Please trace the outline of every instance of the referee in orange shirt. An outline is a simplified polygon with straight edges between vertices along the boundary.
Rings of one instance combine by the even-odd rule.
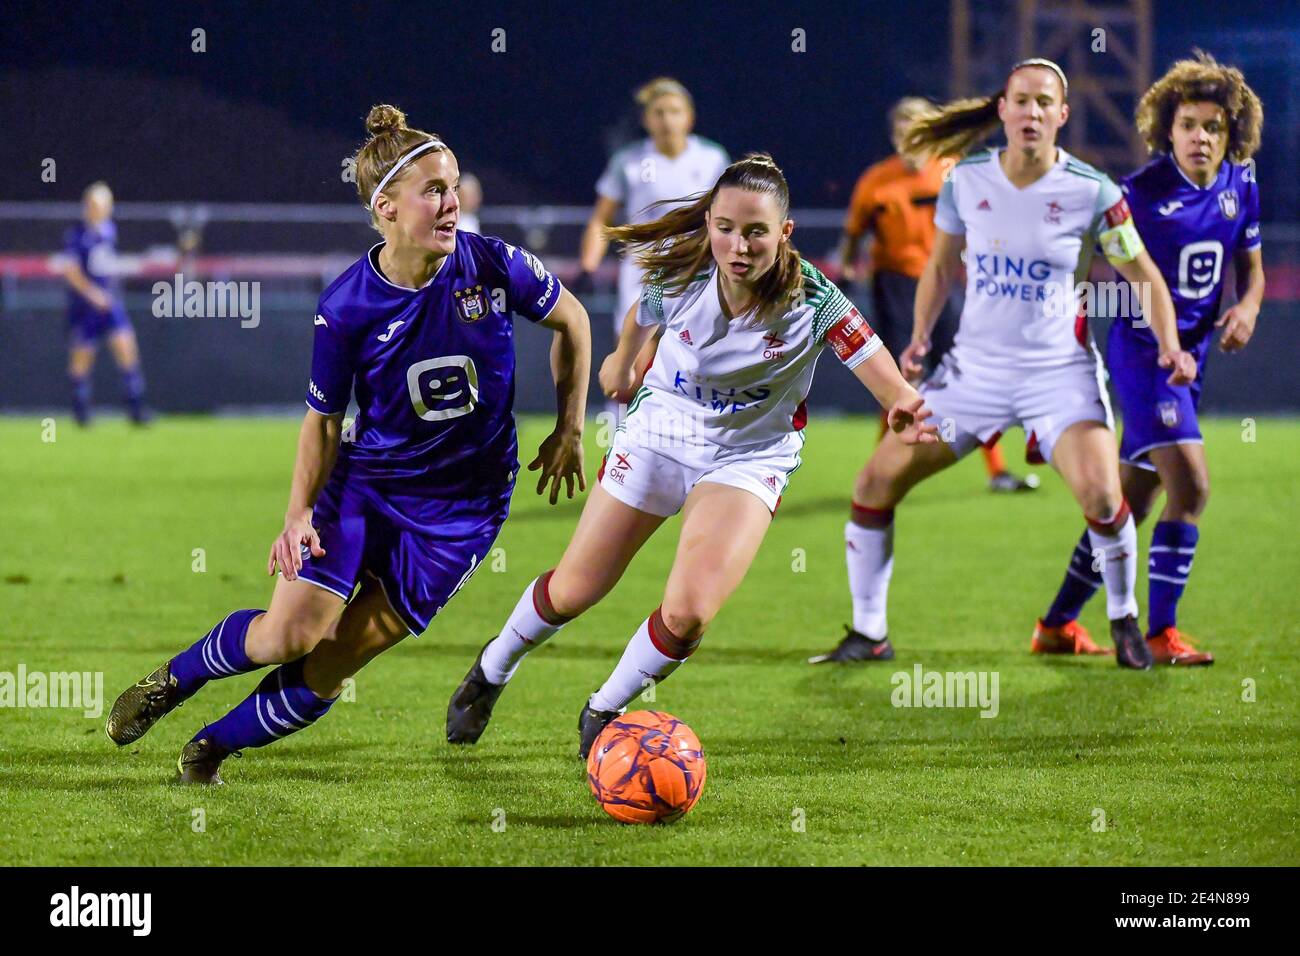
[[[869,167],[856,184],[845,221],[840,253],[842,280],[847,284],[870,278],[873,309],[871,325],[892,355],[899,356],[911,339],[914,300],[918,283],[935,241],[934,211],[944,175],[954,160],[932,159],[920,166],[900,151],[901,136],[908,124],[933,106],[920,97],[904,97],[891,108],[889,117],[895,154]],[[963,293],[955,289],[934,327],[926,363],[931,371],[952,345],[961,310]],[[1023,479],[1007,471],[997,444],[983,450],[991,490],[1003,493],[1037,488],[1037,475]],[[860,273],[857,264],[860,244],[867,231],[873,234],[868,269]]]

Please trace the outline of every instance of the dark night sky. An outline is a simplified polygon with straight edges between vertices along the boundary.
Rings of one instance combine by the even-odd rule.
[[[635,132],[629,93],[641,80],[664,72],[678,77],[696,94],[700,130],[733,152],[769,148],[788,171],[797,204],[839,203],[862,167],[888,149],[881,113],[899,94],[946,94],[948,2],[818,3],[801,12],[791,3],[653,4],[232,4],[39,4],[9,3],[0,26],[0,112],[6,199],[73,198],[85,182],[101,176],[118,185],[121,198],[347,201],[352,197],[338,175],[340,160],[362,137],[361,119],[372,102],[395,101],[415,125],[444,134],[467,167],[484,170],[495,199],[587,203],[611,141]],[[1157,71],[1196,41],[1212,51],[1222,32],[1262,27],[1300,31],[1295,5],[1184,0],[1156,3]],[[38,167],[43,156],[60,161],[59,183],[41,184]],[[806,29],[808,53],[790,53],[790,30]],[[207,30],[207,52],[190,52],[190,30]],[[492,30],[505,29],[507,52],[490,51]]]

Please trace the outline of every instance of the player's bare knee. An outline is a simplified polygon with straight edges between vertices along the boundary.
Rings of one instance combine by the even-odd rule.
[[[660,612],[665,625],[675,636],[683,641],[695,643],[701,638],[716,612],[716,608],[709,602],[696,595],[687,593],[679,595],[666,596]]]

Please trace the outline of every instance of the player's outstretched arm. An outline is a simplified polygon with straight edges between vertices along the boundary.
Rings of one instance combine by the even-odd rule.
[[[907,444],[931,443],[937,440],[937,427],[924,421],[932,415],[915,388],[904,379],[892,357],[886,349],[881,348],[854,368],[853,373],[871,392],[882,407],[887,410],[887,425]]]
[[[1144,314],[1158,343],[1160,367],[1172,369],[1168,382],[1175,385],[1188,384],[1196,378],[1197,366],[1195,357],[1181,348],[1173,303],[1165,280],[1148,252],[1144,249],[1128,262],[1111,259],[1111,263],[1121,275],[1135,286],[1139,301],[1144,303]],[[1144,290],[1150,290],[1150,296],[1144,294]]]
[[[612,225],[619,208],[619,201],[603,196],[599,196],[583,234],[580,246],[580,276],[588,279],[597,270],[608,249],[609,243],[604,231],[606,227]],[[578,291],[588,291],[582,288]]]
[[[557,420],[555,429],[542,443],[535,458],[527,467],[529,471],[541,469],[537,489],[539,496],[549,480],[552,484],[549,499],[552,506],[557,503],[561,480],[567,484],[567,498],[574,497],[574,480],[576,476],[579,490],[586,491],[582,443],[591,359],[590,323],[585,308],[568,290],[562,290],[559,300],[550,314],[541,324],[555,331],[551,351],[551,366],[557,394]]]
[[[914,303],[914,325],[911,341],[897,361],[902,373],[910,381],[917,381],[924,373],[922,360],[929,350],[931,331],[946,303],[952,287],[962,269],[961,255],[965,245],[965,235],[947,233],[942,229],[936,229],[935,244],[919,281]]]
[[[1246,250],[1240,250],[1234,255],[1238,301],[1218,319],[1215,326],[1224,329],[1220,341],[1220,349],[1224,352],[1231,352],[1244,348],[1252,336],[1265,291],[1265,280],[1261,247]]]
[[[313,556],[319,557],[326,554],[311,520],[315,503],[333,468],[342,433],[342,413],[327,416],[309,408],[301,426],[288,506],[283,530],[273,543],[268,560],[268,575],[274,575],[278,566],[286,580],[294,580],[302,566],[301,546],[308,545]]]
[[[598,377],[602,393],[607,397],[623,403],[630,402],[640,384],[640,379],[654,353],[648,350],[648,345],[660,327],[656,325],[642,326],[635,320],[640,306],[634,303],[624,318],[619,339],[614,350],[602,363]]]

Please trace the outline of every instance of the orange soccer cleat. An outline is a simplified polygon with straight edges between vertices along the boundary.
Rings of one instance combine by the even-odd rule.
[[[1048,627],[1040,617],[1037,622],[1031,642],[1031,653],[1040,654],[1106,655],[1114,653],[1110,648],[1103,649],[1093,642],[1087,630],[1076,619],[1058,627]]]
[[[1188,666],[1211,665],[1214,659],[1211,653],[1199,651],[1187,643],[1183,635],[1174,627],[1170,626],[1158,633],[1146,638],[1156,664],[1166,664]]]

